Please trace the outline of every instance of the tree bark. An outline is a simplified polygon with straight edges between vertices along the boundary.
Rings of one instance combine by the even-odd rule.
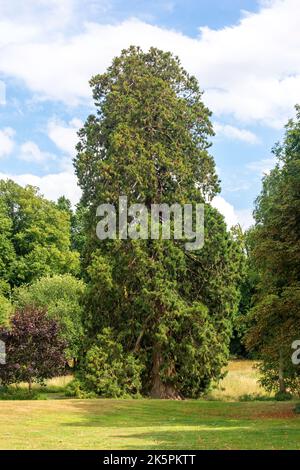
[[[283,357],[282,350],[280,350],[279,357],[279,391],[282,393],[286,393],[286,388],[284,378],[284,370]]]
[[[162,358],[161,349],[159,345],[155,345],[153,353],[152,381],[152,386],[150,394],[152,398],[165,399],[172,399],[181,400],[182,396],[180,394],[173,385],[169,384],[165,384],[161,379],[160,372],[162,362]],[[171,377],[172,373],[172,368],[170,367],[167,374]]]
[[[150,320],[151,319],[151,315],[149,315],[146,319],[144,323],[144,325],[136,341],[135,346],[133,352],[136,353],[139,351],[140,345],[147,328]]]

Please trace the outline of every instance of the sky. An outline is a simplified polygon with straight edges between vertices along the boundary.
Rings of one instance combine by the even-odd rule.
[[[222,191],[212,202],[224,215],[228,226],[239,223],[245,228],[251,226],[254,201],[261,189],[261,178],[275,165],[271,150],[275,143],[283,138],[286,121],[295,115],[294,105],[300,102],[300,0],[128,0],[49,0],[0,0],[0,178],[11,178],[22,185],[31,184],[39,187],[42,194],[53,201],[63,194],[75,204],[79,201],[80,193],[72,165],[77,139],[77,132],[89,114],[95,112],[88,80],[95,74],[104,72],[114,57],[131,44],[140,46],[145,50],[152,46],[176,53],[189,73],[196,76],[203,91],[203,99],[212,112],[212,120],[216,134],[211,149],[221,181]]]

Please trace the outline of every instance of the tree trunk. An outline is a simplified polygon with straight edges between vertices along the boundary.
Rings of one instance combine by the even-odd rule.
[[[33,380],[29,379],[28,384],[28,389],[31,394],[32,391],[32,381]]]
[[[282,393],[286,393],[286,388],[284,378],[284,364],[282,350],[280,350],[279,359],[279,391]]]
[[[152,380],[152,386],[150,394],[152,398],[167,399],[174,399],[181,400],[182,396],[178,393],[173,385],[169,384],[169,385],[162,382],[160,375],[160,371],[162,362],[162,357],[160,345],[155,345],[153,355]],[[172,369],[171,366],[167,374],[171,377],[172,373]]]

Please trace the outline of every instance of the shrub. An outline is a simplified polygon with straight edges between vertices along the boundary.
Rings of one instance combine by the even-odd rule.
[[[296,414],[300,414],[300,403],[297,403],[294,409],[294,411]]]
[[[275,395],[275,400],[278,401],[288,401],[292,399],[293,397],[293,395],[291,393],[287,392],[277,392]]]
[[[44,400],[48,398],[44,395],[35,390],[30,391],[26,389],[20,388],[14,388],[5,386],[0,388],[0,400]]]
[[[82,382],[77,378],[76,378],[70,382],[66,387],[65,392],[66,397],[80,398],[78,399],[96,398],[97,396],[94,392],[88,391],[84,389],[84,386]]]
[[[13,301],[17,308],[22,309],[30,305],[39,308],[47,310],[47,316],[57,321],[60,326],[60,335],[67,343],[66,353],[68,360],[77,360],[79,355],[84,334],[82,322],[83,310],[80,304],[80,300],[84,292],[85,286],[83,281],[77,279],[68,273],[63,275],[56,275],[43,277],[28,286],[23,286],[14,290]]]
[[[31,391],[32,382],[42,383],[47,379],[59,375],[64,372],[66,363],[64,352],[66,344],[59,336],[59,327],[56,321],[47,317],[46,311],[31,307],[16,312],[11,319],[10,327],[0,327],[0,339],[5,342],[6,352],[6,364],[0,364],[0,378],[3,385],[8,385],[14,383],[27,382]]]

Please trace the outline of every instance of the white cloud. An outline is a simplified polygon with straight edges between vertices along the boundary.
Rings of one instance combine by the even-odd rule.
[[[13,137],[15,133],[13,129],[8,127],[0,130],[0,158],[8,156],[12,151],[14,147],[14,142]]]
[[[228,228],[232,227],[238,223],[238,219],[233,206],[229,203],[222,197],[220,196],[216,196],[212,201],[212,206],[217,209],[224,216],[226,224],[227,224]]]
[[[275,167],[276,161],[275,157],[271,158],[266,158],[261,160],[250,162],[247,166],[248,169],[257,173],[261,175],[268,174],[272,168],[273,169]]]
[[[62,172],[57,174],[48,174],[44,176],[38,176],[31,174],[23,174],[17,175],[0,173],[0,179],[11,179],[22,186],[31,185],[41,188],[41,193],[48,199],[55,201],[61,196],[64,195],[75,205],[79,201],[81,194],[80,188],[77,185],[77,181],[74,173],[66,172]]]
[[[4,82],[0,80],[0,105],[5,105],[6,103],[6,86]]]
[[[230,228],[235,225],[240,224],[244,230],[248,228],[253,224],[252,211],[249,209],[236,210],[233,205],[228,202],[221,196],[216,196],[212,201],[212,206],[218,210],[224,217],[228,228]]]
[[[44,22],[40,26],[35,15],[26,16],[22,8],[19,16],[17,8],[12,9],[15,17],[2,15],[0,42],[3,46],[0,55],[0,72],[23,80],[29,89],[47,98],[61,100],[69,104],[77,104],[92,97],[87,82],[93,74],[101,72],[108,66],[113,56],[119,54],[121,49],[132,44],[139,44],[145,49],[154,46],[173,51],[181,57],[184,66],[198,77],[202,88],[206,90],[204,99],[217,115],[232,115],[240,121],[249,122],[257,121],[275,127],[281,126],[291,114],[294,104],[300,100],[300,63],[299,59],[300,41],[299,26],[300,0],[275,0],[261,3],[261,9],[256,13],[244,14],[238,24],[218,30],[202,27],[198,38],[191,38],[178,32],[151,25],[139,20],[130,19],[120,24],[83,23],[70,33],[70,23],[80,24],[80,15],[86,19],[84,11],[88,2],[83,2],[81,11],[76,10],[78,3],[66,0],[59,2],[52,0],[49,9],[49,22],[45,31]],[[63,17],[64,21],[58,22],[53,19],[56,10],[58,19]],[[36,2],[30,2],[31,12],[35,10]],[[16,0],[11,0],[11,4],[15,6]]]
[[[55,157],[51,154],[50,153],[41,151],[39,147],[35,142],[31,141],[27,141],[22,144],[21,144],[19,149],[18,158],[21,160],[29,163],[42,164],[43,164],[50,161],[48,160],[53,160]]]
[[[78,131],[83,125],[82,121],[78,119],[74,118],[67,124],[63,122],[55,120],[51,120],[48,124],[48,135],[49,137],[61,151],[68,155],[68,156],[73,157],[76,152],[75,147],[79,140],[77,134]]]
[[[228,139],[231,140],[236,140],[244,142],[251,144],[256,144],[260,143],[260,142],[257,136],[252,132],[245,129],[241,129],[234,126],[223,124],[216,122],[214,124],[214,129],[217,137],[219,136],[223,136]]]
[[[245,230],[247,229],[254,224],[253,211],[252,209],[242,209],[240,210],[236,210],[236,212],[239,224],[240,224],[243,230]]]

